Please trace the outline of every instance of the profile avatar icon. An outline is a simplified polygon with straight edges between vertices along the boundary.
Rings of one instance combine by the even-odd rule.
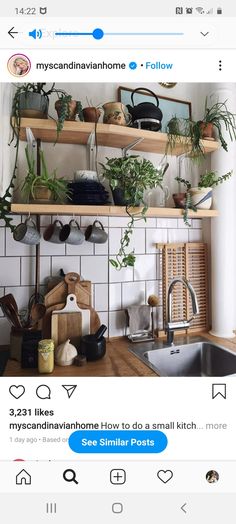
[[[8,70],[13,76],[17,77],[21,77],[26,76],[29,72],[31,68],[31,63],[29,59],[26,55],[20,54],[13,54],[9,59],[7,64]]]
[[[208,471],[206,475],[206,479],[208,483],[215,483],[219,481],[219,474],[218,472],[214,470],[209,470],[211,471]]]

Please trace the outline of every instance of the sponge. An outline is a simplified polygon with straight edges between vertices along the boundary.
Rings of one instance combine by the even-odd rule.
[[[155,295],[150,295],[148,298],[148,304],[153,307],[154,307],[158,306],[160,301],[159,299],[160,298]]]

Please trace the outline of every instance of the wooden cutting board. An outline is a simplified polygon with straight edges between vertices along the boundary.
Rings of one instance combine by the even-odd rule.
[[[60,303],[66,303],[66,299],[67,295],[71,292],[68,288],[68,284],[75,283],[74,292],[77,299],[77,303],[80,302],[89,306],[91,306],[91,281],[81,281],[80,277],[77,273],[71,272],[66,275],[64,280],[58,284],[44,296],[44,303],[47,308]]]
[[[46,310],[46,313],[43,319],[43,323],[42,332],[43,338],[51,338],[51,322],[52,312],[55,311],[61,310],[64,308],[65,304],[64,302],[57,304],[50,307]],[[89,309],[90,311],[90,333],[93,334],[97,331],[101,324],[99,316],[96,310],[92,307],[87,305],[88,304],[79,303],[77,302],[78,307],[82,309]]]
[[[66,306],[60,310],[55,310],[52,312],[51,323],[51,337],[54,341],[55,349],[60,344],[64,342],[68,339],[70,339],[71,343],[77,347],[78,347],[80,340],[81,336],[85,335],[90,333],[90,309],[83,309],[79,308],[76,302],[76,296],[71,293],[67,297]]]

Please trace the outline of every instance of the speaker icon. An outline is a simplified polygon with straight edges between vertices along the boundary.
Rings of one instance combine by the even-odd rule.
[[[41,29],[37,30],[36,29],[32,30],[30,33],[29,31],[29,36],[33,37],[35,39],[39,38],[40,40],[42,37],[42,31]]]

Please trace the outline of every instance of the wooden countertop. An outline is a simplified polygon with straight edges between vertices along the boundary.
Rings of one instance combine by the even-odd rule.
[[[5,377],[10,376],[45,376],[66,377],[70,376],[91,377],[113,377],[150,376],[158,376],[149,367],[144,364],[136,357],[128,351],[128,347],[129,343],[126,338],[119,338],[115,339],[111,339],[107,344],[107,348],[106,355],[101,360],[90,362],[81,367],[75,366],[69,366],[63,367],[59,366],[55,366],[53,373],[49,375],[40,374],[34,369],[22,369],[20,363],[13,360],[8,360],[4,374]]]
[[[33,376],[72,377],[107,377],[131,377],[135,376],[138,377],[142,376],[147,377],[159,377],[150,368],[141,362],[138,358],[128,351],[128,347],[131,343],[125,338],[118,338],[107,341],[107,351],[105,357],[100,360],[88,363],[81,367],[73,366],[61,367],[56,365],[52,374],[48,375],[39,374],[35,369],[25,369],[21,368],[20,363],[12,360],[8,360],[4,374],[5,377],[10,376]],[[232,339],[226,339],[215,337],[207,333],[199,333],[199,335],[216,343],[224,346],[232,351],[236,352],[236,337]],[[179,337],[175,337],[176,341]]]

